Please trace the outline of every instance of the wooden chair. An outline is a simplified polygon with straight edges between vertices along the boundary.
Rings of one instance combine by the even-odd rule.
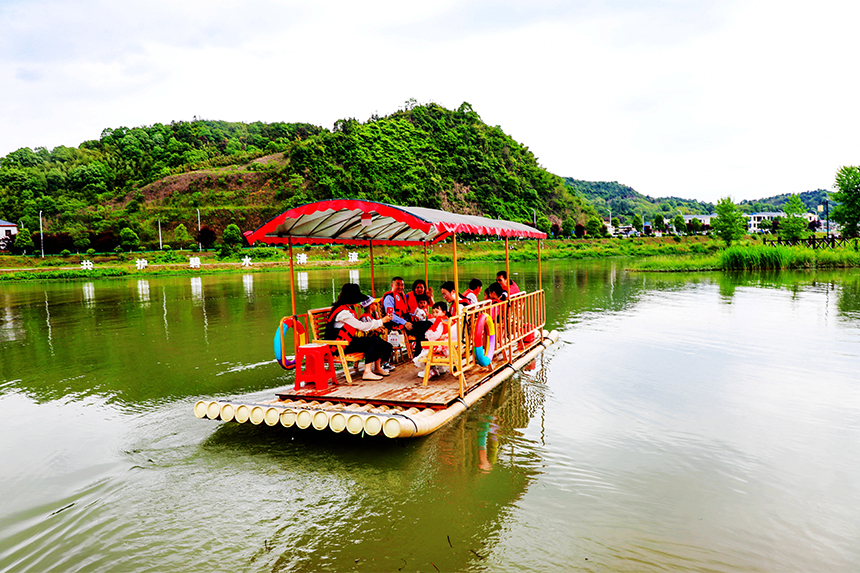
[[[351,385],[352,381],[350,373],[350,363],[354,364],[357,376],[359,373],[359,364],[364,358],[364,353],[351,353],[347,354],[344,349],[349,343],[343,340],[327,340],[323,338],[331,309],[331,307],[312,309],[308,311],[308,319],[311,342],[317,344],[326,344],[337,349],[337,357],[343,369],[347,383]]]
[[[443,366],[447,368],[450,374],[458,379],[460,388],[460,396],[464,397],[465,387],[464,371],[469,367],[467,358],[462,355],[463,351],[468,352],[471,345],[471,336],[469,336],[468,329],[463,329],[457,326],[457,320],[452,318],[449,323],[450,331],[447,340],[427,341],[421,342],[422,348],[428,348],[429,352],[426,360],[423,381],[423,387],[428,385],[431,369],[435,366]],[[465,341],[460,338],[465,335]]]

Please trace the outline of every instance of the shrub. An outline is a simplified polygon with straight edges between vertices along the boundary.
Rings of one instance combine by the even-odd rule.
[[[91,248],[87,250],[86,253],[89,257],[93,257],[96,253],[96,250],[93,248]]]
[[[70,250],[66,249],[65,249],[61,251],[60,254],[63,257],[67,257],[71,255],[71,254]]]

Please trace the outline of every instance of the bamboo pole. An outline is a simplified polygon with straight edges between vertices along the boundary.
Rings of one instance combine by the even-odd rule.
[[[369,240],[369,252],[370,256],[371,276],[371,296],[375,298],[375,285],[374,270],[373,251],[372,240]]]
[[[510,306],[509,304],[505,306],[505,323],[507,354],[507,361],[510,362],[512,357],[511,340],[511,327]],[[509,241],[508,237],[505,237],[505,256],[506,268],[507,284],[508,286],[506,290],[507,291],[508,299],[510,298],[510,286],[513,282],[510,270],[509,255]]]
[[[455,296],[457,300],[455,301],[456,307],[456,314],[459,315],[459,299],[458,270],[457,261],[456,238],[456,234],[453,234],[452,251],[453,264],[454,276]]]
[[[457,355],[456,360],[458,367],[458,373],[453,371],[453,362],[451,363],[452,369],[451,375],[457,376],[459,383],[459,393],[461,400],[465,394],[465,382],[462,358],[462,333],[461,335],[462,322],[460,318],[459,289],[459,281],[456,246],[456,234],[452,234],[452,254],[454,273],[454,299],[455,310],[454,319],[456,328],[454,334],[456,336],[454,346]],[[450,356],[449,359],[454,360]]]
[[[288,237],[288,251],[290,263],[290,289],[291,295],[292,315],[295,316],[296,314],[295,291],[294,268],[293,259],[293,253],[292,246],[291,237]]]
[[[542,290],[542,282],[541,261],[541,246],[542,240],[538,238],[538,290]]]
[[[510,296],[510,286],[512,279],[510,271],[509,254],[509,241],[508,237],[505,237],[505,257],[506,271],[508,287],[506,290],[508,291],[508,295]]]

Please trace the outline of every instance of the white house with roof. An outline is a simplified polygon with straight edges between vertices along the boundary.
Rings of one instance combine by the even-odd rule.
[[[704,225],[711,225],[711,219],[716,217],[715,212],[714,214],[702,215],[704,214],[682,215],[686,224],[689,224],[693,219],[697,219]]]
[[[18,227],[13,223],[0,219],[0,248],[9,248],[14,240],[15,235],[18,233]]]
[[[772,221],[776,218],[785,218],[785,212],[758,212],[749,215],[748,229],[750,233],[756,233],[761,232],[760,227],[761,222],[765,220]],[[818,220],[818,215],[815,213],[807,212],[800,215],[807,220],[807,224]]]

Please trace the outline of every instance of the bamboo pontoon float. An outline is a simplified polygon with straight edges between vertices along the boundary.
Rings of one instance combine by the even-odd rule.
[[[231,422],[321,430],[402,438],[418,437],[431,433],[465,411],[502,382],[527,365],[558,339],[558,333],[545,331],[545,299],[540,276],[540,240],[546,235],[533,228],[522,224],[415,207],[398,207],[372,201],[340,199],[313,203],[294,208],[272,219],[256,230],[244,233],[249,243],[288,244],[290,261],[292,316],[284,318],[305,332],[312,332],[313,314],[296,315],[292,245],[340,243],[369,246],[371,273],[371,293],[374,297],[373,245],[423,245],[425,250],[425,281],[427,276],[426,247],[451,237],[455,291],[459,292],[456,249],[458,233],[504,237],[507,271],[509,278],[508,238],[533,238],[538,240],[538,291],[516,294],[503,302],[485,301],[466,307],[449,319],[449,339],[450,371],[429,381],[415,377],[416,370],[408,364],[396,368],[389,376],[378,381],[347,381],[344,371],[339,372],[335,383],[318,390],[314,384],[277,393],[275,399],[259,403],[201,399],[193,407],[196,417]],[[489,359],[480,351],[482,361],[476,357],[476,338],[482,338],[477,326],[488,322],[493,326],[494,351]],[[307,340],[304,336],[293,335],[296,348]],[[279,363],[287,367],[283,341]]]

